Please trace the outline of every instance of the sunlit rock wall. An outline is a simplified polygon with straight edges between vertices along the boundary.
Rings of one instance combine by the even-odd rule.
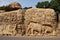
[[[22,23],[22,10],[21,9],[17,10],[8,12],[0,13],[0,34],[6,35],[4,34],[11,35],[16,35],[17,33],[18,28],[22,28],[21,27]],[[21,30],[22,29],[20,29],[20,30]]]
[[[39,30],[33,28],[38,28],[37,26],[35,27],[31,25],[30,25],[31,23],[37,23],[41,25],[39,28],[41,29],[42,32],[41,26],[43,27],[43,26],[46,26],[43,28],[45,31],[43,31],[47,33],[49,31],[50,32],[51,31],[53,35],[55,34],[55,31],[54,32],[52,32],[53,30],[57,30],[55,29],[56,28],[56,14],[55,11],[53,9],[33,8],[26,10],[25,15],[24,17],[25,19],[24,23],[25,23],[25,26],[27,30],[25,31],[29,30],[31,31],[30,29],[32,29],[33,32],[34,30],[39,32]],[[52,31],[51,30],[50,31],[48,27],[50,27],[52,29],[53,28],[53,30]],[[35,35],[33,33],[30,33],[30,34]],[[29,27],[29,24],[32,28]],[[28,32],[26,35],[29,34]],[[34,24],[33,24],[34,25]],[[28,31],[29,32],[29,31]],[[43,34],[43,33],[42,34]]]

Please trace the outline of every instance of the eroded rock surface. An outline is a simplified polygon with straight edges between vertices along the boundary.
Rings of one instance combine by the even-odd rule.
[[[56,35],[56,14],[54,10],[52,9],[48,9],[36,8],[32,8],[30,9],[25,10],[23,9],[15,10],[8,12],[0,13],[0,35],[7,35],[16,36],[20,36],[24,35],[22,36],[27,35],[28,36],[29,34],[29,36],[33,35],[34,36],[39,36],[37,35],[41,36],[42,35],[43,36],[47,34],[50,35]],[[25,13],[25,11],[26,11],[26,12]]]
[[[41,25],[45,27],[47,26],[47,28],[51,27],[49,28],[51,29],[52,28],[54,29],[51,31],[52,33],[53,35],[53,32],[52,31],[55,30],[57,29],[55,29],[56,27],[56,14],[54,10],[52,9],[42,9],[36,8],[33,8],[26,10],[25,15],[24,19],[25,17],[25,25],[26,29],[31,27],[27,26],[30,25],[31,22],[40,24]],[[45,30],[49,31],[47,30],[49,29],[45,29]],[[33,25],[32,28],[31,29],[34,27]],[[38,27],[41,28],[41,27],[42,26]],[[32,24],[34,25],[36,24]],[[37,30],[36,29],[36,31],[37,31]]]
[[[12,2],[12,3],[8,5],[5,7],[5,11],[10,11],[15,10],[22,9],[22,6],[17,2]]]
[[[23,27],[21,25],[22,23],[22,10],[20,8],[19,10],[8,12],[0,13],[0,34],[4,35],[2,34],[14,35],[16,34],[17,30],[16,28],[19,27]],[[19,32],[21,30],[20,28]],[[18,25],[19,25],[21,26],[17,26]]]

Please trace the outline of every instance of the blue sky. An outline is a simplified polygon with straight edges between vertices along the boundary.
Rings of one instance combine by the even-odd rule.
[[[49,0],[0,0],[0,6],[7,5],[11,3],[12,2],[19,2],[22,6],[23,7],[36,7],[34,6],[38,3],[37,2],[47,1],[51,1]]]

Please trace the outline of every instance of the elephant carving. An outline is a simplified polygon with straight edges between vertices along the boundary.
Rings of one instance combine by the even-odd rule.
[[[42,30],[42,25],[40,24],[31,22],[28,26],[28,27],[26,31],[26,35],[28,35],[28,30],[31,29],[31,35],[35,35],[33,33],[35,29],[39,34],[37,35],[40,35]]]
[[[43,26],[46,26],[42,29],[44,29],[44,33],[50,35],[56,35],[56,31],[53,29],[52,25],[47,24],[43,24]]]

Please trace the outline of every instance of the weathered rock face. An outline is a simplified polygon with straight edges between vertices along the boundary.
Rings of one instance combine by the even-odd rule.
[[[59,21],[58,22],[58,29],[60,29],[60,13],[58,16]]]
[[[26,35],[24,34],[29,35],[41,35],[42,34],[43,35],[48,33],[48,34],[52,33],[50,34],[55,35],[56,30],[55,32],[56,28],[55,30],[56,26],[56,15],[53,9],[42,9],[36,8],[32,8],[30,9],[26,9],[28,10],[21,9],[13,11],[8,12],[0,13],[0,34],[7,34],[19,36],[20,35]],[[26,11],[26,12],[25,13],[25,11]]]
[[[21,5],[17,2],[12,2],[10,5],[9,3],[9,7],[14,8],[22,8]]]
[[[5,11],[10,11],[20,9],[22,8],[20,4],[17,2],[13,2],[5,7]]]
[[[37,8],[34,8],[26,10],[25,15],[24,19],[25,17],[25,25],[26,29],[29,28],[28,26],[31,22],[36,23],[38,23],[42,25],[42,26],[46,26],[51,27],[54,29],[51,31],[55,30],[56,24],[56,14],[54,10],[52,9],[41,9]]]
[[[22,10],[20,8],[19,10],[8,12],[0,13],[0,34],[8,34],[12,35],[16,34],[17,30],[17,27],[21,28],[22,22]],[[19,25],[21,26],[18,26]],[[20,28],[20,30],[21,30],[21,29]]]
[[[60,33],[60,14],[58,14],[58,22],[56,30],[57,30],[57,34],[59,37]]]

